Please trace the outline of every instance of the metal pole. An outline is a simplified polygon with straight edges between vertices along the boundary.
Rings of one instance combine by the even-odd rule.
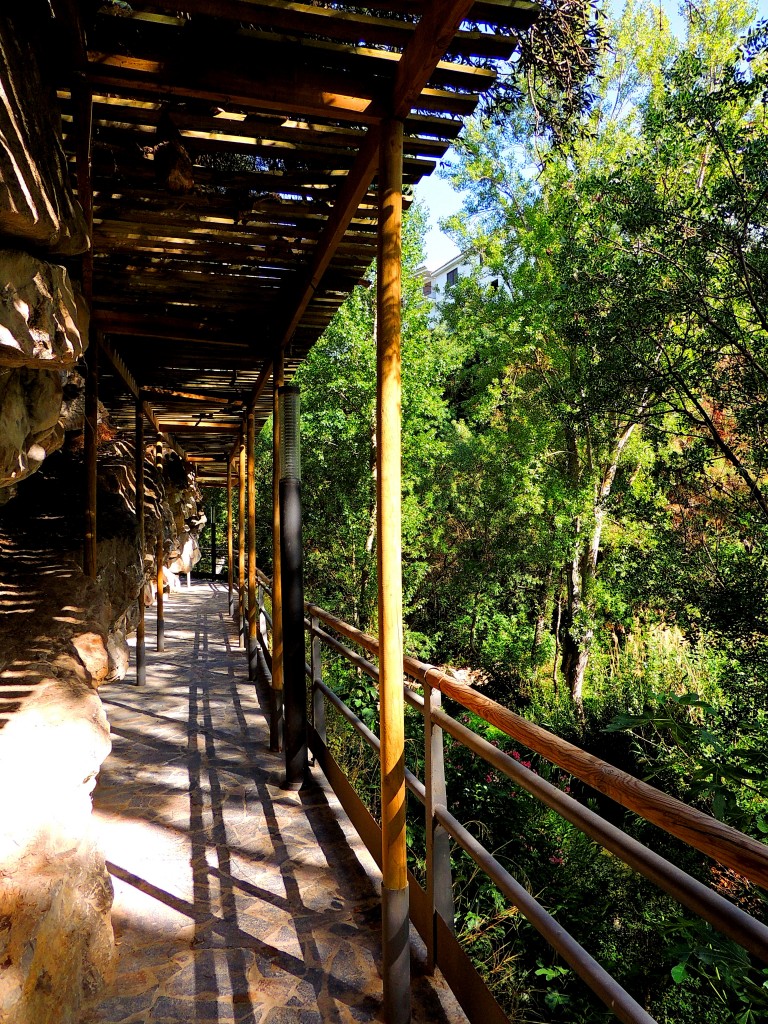
[[[284,364],[282,350],[278,350],[273,363],[273,515],[272,530],[273,552],[272,603],[272,686],[270,694],[270,751],[277,752],[282,751],[283,703],[283,632],[282,627],[283,613],[282,598],[279,491],[280,469],[279,388],[284,384]]]
[[[210,513],[211,543],[211,559],[212,565],[211,569],[213,582],[216,578],[216,565],[217,557],[215,504],[212,501],[209,509]]]
[[[231,459],[228,458],[227,463],[227,550],[228,572],[228,604],[230,616],[234,610],[233,593],[234,578],[233,571],[233,527],[232,504],[232,470]]]
[[[257,652],[258,648],[257,627],[256,591],[255,496],[255,417],[253,411],[247,417],[247,487],[248,575],[248,604],[247,609],[248,631],[248,651],[249,679],[255,680],[257,675]]]
[[[85,575],[95,579],[97,575],[97,464],[99,349],[97,336],[95,336],[88,350],[84,405],[84,466],[86,482],[85,493],[85,519],[83,568]]]
[[[442,694],[426,683],[424,687],[425,767],[425,800],[427,882],[426,889],[430,910],[431,929],[427,937],[427,970],[433,974],[435,967],[437,936],[435,914],[439,914],[453,932],[454,928],[454,910],[450,854],[450,837],[434,816],[434,806],[447,807],[444,760],[443,730],[433,723],[432,711],[441,709]]]
[[[163,465],[162,460],[162,438],[158,435],[156,445],[155,471],[156,475],[156,490],[159,515],[156,554],[157,590],[157,652],[164,652],[164,597],[163,593],[164,581],[164,529],[161,494],[162,490],[161,481]]]
[[[386,1024],[404,1024],[410,1020],[409,906],[406,852],[402,606],[401,499],[401,269],[403,123],[389,119],[382,124],[379,176],[379,221],[377,299],[377,488],[379,637],[382,840],[382,918],[384,1014]]]
[[[145,611],[144,596],[144,563],[145,541],[144,513],[145,499],[144,462],[145,449],[143,412],[138,399],[135,405],[135,495],[137,526],[141,581],[138,597],[138,618],[136,636],[136,684],[140,686],[145,684],[146,680]]]
[[[279,389],[280,403],[280,467],[281,475],[279,487],[282,606],[284,697],[284,745],[286,769],[284,788],[299,789],[308,777],[306,685],[305,663],[303,589],[301,490],[299,450],[299,388],[285,385]]]
[[[239,453],[238,508],[239,512],[238,549],[238,630],[239,646],[244,647],[245,597],[245,540],[246,518],[246,448],[244,441],[240,444]]]
[[[325,701],[323,693],[318,686],[322,681],[322,645],[320,637],[315,634],[319,627],[319,620],[312,615],[311,621],[311,674],[313,691],[312,692],[312,721],[314,730],[321,741],[325,744],[327,740],[325,709]]]

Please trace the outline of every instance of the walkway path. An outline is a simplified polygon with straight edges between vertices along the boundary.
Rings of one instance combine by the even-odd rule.
[[[199,582],[166,602],[166,654],[153,652],[152,617],[147,620],[148,685],[140,691],[128,681],[103,687],[101,692],[112,726],[114,749],[102,772],[94,797],[96,823],[115,884],[114,922],[119,955],[118,974],[111,995],[86,1019],[89,1024],[235,1024],[315,1024],[381,1020],[380,937],[376,869],[317,769],[317,784],[298,795],[282,791],[277,784],[281,758],[268,752],[268,723],[254,687],[245,680],[245,657],[237,644],[223,588]],[[414,981],[414,1021],[447,1023],[465,1020],[443,983],[421,976]]]

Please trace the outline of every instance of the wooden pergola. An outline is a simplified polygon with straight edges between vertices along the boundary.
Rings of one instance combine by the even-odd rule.
[[[118,426],[134,415],[126,386],[138,392],[154,426],[172,435],[200,465],[200,483],[222,482],[245,411],[255,413],[257,430],[272,412],[273,361],[282,353],[288,380],[355,284],[363,278],[377,251],[378,162],[383,123],[388,119],[403,121],[403,184],[411,187],[433,170],[496,77],[491,64],[511,57],[518,34],[532,23],[536,6],[526,0],[374,0],[362,15],[354,5],[289,3],[278,0],[145,0],[98,5],[58,0],[53,4],[70,40],[59,93],[66,140],[86,212],[93,216],[92,325],[103,337],[102,391]],[[78,11],[96,6],[101,11],[88,19]]]
[[[99,393],[118,428],[136,426],[137,452],[144,451],[144,421],[196,465],[199,484],[239,486],[239,611],[252,651],[256,641],[253,439],[275,408],[277,387],[290,379],[343,301],[378,255],[378,400],[377,451],[385,1007],[389,1022],[409,1019],[400,549],[400,254],[403,193],[436,167],[463,125],[537,14],[530,0],[387,0],[295,3],[284,0],[52,0],[60,43],[59,93],[66,150],[92,236],[92,248],[82,261],[82,283],[93,316],[86,405],[87,502],[85,569],[95,575],[96,416]],[[281,646],[280,545],[275,543],[273,608],[276,644]],[[143,458],[137,458],[137,506],[141,521]],[[143,622],[138,636],[138,682],[142,681]],[[158,602],[162,602],[162,545],[158,551]],[[274,531],[279,542],[279,510],[275,475]],[[274,663],[274,685],[281,685],[279,653]],[[231,568],[235,549],[230,522],[228,545]]]

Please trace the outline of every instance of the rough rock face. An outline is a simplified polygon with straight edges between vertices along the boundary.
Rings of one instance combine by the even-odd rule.
[[[15,485],[35,471],[49,454],[61,447],[65,433],[59,424],[62,395],[62,372],[49,370],[37,371],[26,368],[12,369],[0,369],[0,489]]]
[[[26,253],[9,249],[0,249],[0,366],[71,369],[87,348],[88,313],[86,304],[74,287],[65,268],[38,259]]]
[[[110,979],[114,959],[113,938],[109,914],[113,892],[103,859],[90,838],[91,794],[100,766],[110,750],[109,726],[94,685],[108,672],[107,629],[110,603],[98,585],[84,577],[78,566],[59,551],[54,540],[48,549],[27,536],[11,540],[6,531],[0,530],[0,774],[14,783],[0,788],[0,1020],[8,1024],[76,1024],[82,1011]]]
[[[174,450],[164,446],[162,473],[158,478],[153,457],[154,445],[148,447],[144,465],[146,492],[145,517],[145,554],[143,566],[139,556],[135,504],[135,458],[133,443],[117,438],[101,447],[99,455],[98,482],[97,566],[98,578],[109,594],[113,609],[113,626],[110,636],[114,650],[109,679],[116,678],[121,657],[128,661],[125,634],[134,630],[138,619],[138,603],[149,580],[156,577],[157,533],[162,530],[165,567],[175,571],[189,571],[200,558],[196,537],[200,496],[195,484],[194,476]],[[117,655],[118,648],[123,648],[122,656]]]
[[[50,57],[39,59],[36,50],[50,25],[48,5],[2,3],[0,13],[0,507],[0,754],[0,1020],[4,1024],[76,1024],[110,979],[115,951],[109,912],[113,895],[104,860],[89,837],[92,790],[100,767],[110,748],[109,727],[95,687],[124,664],[119,645],[110,642],[113,608],[103,588],[84,577],[71,552],[83,531],[78,521],[73,529],[66,513],[79,519],[80,503],[62,509],[62,498],[40,504],[34,485],[38,470],[65,440],[65,422],[60,420],[66,378],[86,348],[88,319],[85,306],[57,257],[79,254],[89,248],[86,225],[69,180],[53,93],[43,78]]]
[[[44,248],[51,253],[72,255],[85,251],[89,245],[85,220],[71,190],[52,96],[42,79],[39,61],[34,45],[36,26],[30,24],[31,15],[20,13],[24,5],[15,5],[13,16],[4,10],[0,15],[0,183],[0,234],[17,239],[21,244]]]

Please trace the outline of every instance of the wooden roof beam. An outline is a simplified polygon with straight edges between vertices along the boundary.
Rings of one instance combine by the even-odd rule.
[[[175,398],[180,400],[198,402],[215,405],[226,406],[242,403],[241,399],[235,395],[226,396],[212,392],[191,392],[153,386],[145,386],[142,390],[143,394],[149,395],[160,398]]]
[[[239,423],[228,422],[185,423],[178,421],[164,421],[159,421],[162,432],[174,431],[181,434],[232,433],[239,433],[240,429]]]
[[[116,372],[140,406],[142,412],[157,434],[166,433],[161,427],[154,412],[149,403],[143,400],[140,387],[120,355],[102,335],[99,340],[99,346],[109,360]],[[167,435],[169,444],[176,449],[182,458],[187,458],[183,449],[171,435]]]

